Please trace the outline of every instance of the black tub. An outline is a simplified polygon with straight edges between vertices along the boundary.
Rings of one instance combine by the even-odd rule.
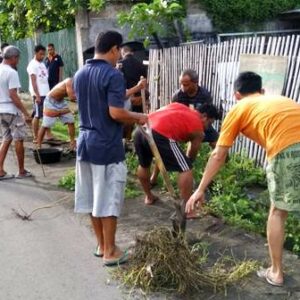
[[[33,150],[34,157],[36,162],[39,164],[40,164],[40,162],[37,151],[39,152],[39,154],[42,164],[46,164],[55,163],[59,162],[61,159],[62,150],[55,148],[44,148],[46,149]]]

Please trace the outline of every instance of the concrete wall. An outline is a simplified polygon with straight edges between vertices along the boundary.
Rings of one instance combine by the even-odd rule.
[[[111,30],[115,30],[123,34],[125,41],[128,37],[129,28],[121,28],[117,23],[117,14],[124,11],[128,11],[131,6],[127,4],[118,3],[107,5],[106,7],[101,13],[88,12],[81,9],[76,16],[76,35],[78,47],[78,65],[82,67],[83,61],[83,52],[93,46],[96,37],[99,32],[110,29]],[[188,14],[185,22],[193,37],[198,32],[208,33],[214,31],[210,20],[198,4],[192,0],[189,0],[188,6]]]
[[[99,13],[89,12],[85,10],[81,10],[77,13],[76,18],[76,34],[78,49],[78,65],[81,66],[83,65],[83,52],[90,48],[94,46],[95,39],[99,32],[107,30],[115,30],[119,32],[123,35],[124,39],[127,39],[129,30],[120,28],[120,27],[117,23],[117,14],[122,11],[127,11],[131,7],[127,4],[111,4],[105,8],[102,12]]]

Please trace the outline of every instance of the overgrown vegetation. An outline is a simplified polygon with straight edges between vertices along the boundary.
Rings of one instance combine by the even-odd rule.
[[[214,181],[209,190],[210,199],[207,204],[208,211],[213,214],[223,219],[231,225],[264,235],[266,231],[266,224],[269,206],[269,201],[265,173],[263,169],[255,166],[253,161],[249,159],[244,155],[236,154],[230,156],[229,162],[224,166],[219,174],[215,177]],[[296,254],[300,255],[300,218],[290,213],[286,225],[286,248],[292,251]],[[129,175],[128,184],[126,188],[126,198],[133,198],[142,194],[140,186],[135,177],[135,174],[138,163],[136,157],[133,153],[128,153],[126,159]],[[199,153],[194,165],[194,175],[196,183],[198,184],[202,176],[204,168],[210,154],[210,150],[208,146],[204,145],[201,149],[201,153]],[[61,180],[60,185],[65,187],[70,190],[74,189],[74,173],[70,173]],[[176,175],[171,173],[171,179],[174,187],[176,187]],[[162,180],[159,176],[158,185],[161,189],[164,189]],[[251,190],[257,190],[258,186],[260,191],[251,194]]]
[[[238,31],[242,31],[244,27],[248,27],[248,30],[255,30],[260,27],[262,22],[268,21],[275,17],[280,13],[295,8],[299,4],[299,0],[267,0],[263,1],[259,0],[198,0],[199,3],[203,5],[209,16],[212,20],[216,30],[221,32]]]
[[[175,292],[179,294],[190,294],[198,291],[204,288],[209,288],[214,291],[219,290],[226,290],[227,286],[238,282],[258,267],[258,263],[252,260],[244,261],[235,261],[232,257],[224,256],[211,265],[207,264],[208,253],[206,247],[199,243],[190,248],[183,236],[174,237],[170,229],[162,227],[159,227],[147,232],[142,236],[137,236],[133,255],[130,260],[130,263],[124,268],[120,268],[115,271],[116,276],[124,285],[133,289],[140,288],[144,293],[153,292]]]
[[[266,224],[269,207],[269,198],[265,174],[264,170],[260,167],[256,167],[253,161],[249,159],[244,155],[234,154],[216,177],[210,187],[210,199],[207,205],[211,213],[223,219],[230,224],[247,230],[265,235],[266,231]],[[286,240],[285,247],[300,256],[300,220],[299,216],[290,213],[286,223]],[[201,154],[199,154],[194,167],[194,173],[197,183],[199,183],[210,152],[209,148],[205,146],[201,150]],[[261,192],[251,194],[251,190],[257,190],[257,186]]]

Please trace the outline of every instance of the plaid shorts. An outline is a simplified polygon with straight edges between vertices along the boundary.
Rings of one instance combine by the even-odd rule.
[[[268,187],[271,201],[276,208],[288,211],[300,212],[300,143],[292,145],[282,151],[270,160],[266,170],[268,183]]]
[[[23,116],[5,113],[0,113],[0,125],[2,134],[2,138],[4,141],[17,140],[24,140],[24,139],[26,135],[26,127]]]

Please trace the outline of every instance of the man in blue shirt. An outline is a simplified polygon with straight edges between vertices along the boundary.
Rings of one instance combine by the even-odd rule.
[[[103,257],[104,265],[111,266],[126,262],[129,254],[120,250],[115,243],[115,236],[117,225],[117,218],[119,217],[123,201],[127,171],[125,163],[125,154],[122,139],[123,127],[122,123],[137,124],[144,124],[147,120],[147,115],[131,112],[124,109],[125,91],[125,82],[123,76],[119,70],[114,68],[120,56],[120,46],[122,42],[122,37],[118,32],[108,31],[99,34],[96,40],[94,59],[87,61],[86,65],[75,74],[74,81],[74,89],[78,103],[79,119],[80,130],[77,145],[76,179],[75,190],[75,212],[82,213],[90,213],[92,223],[98,242],[95,255]]]
[[[50,43],[47,48],[48,54],[48,55],[45,60],[45,64],[48,70],[48,81],[50,90],[57,84],[62,81],[63,77],[63,70],[64,64],[62,59],[60,55],[56,53],[55,49],[54,44]]]

